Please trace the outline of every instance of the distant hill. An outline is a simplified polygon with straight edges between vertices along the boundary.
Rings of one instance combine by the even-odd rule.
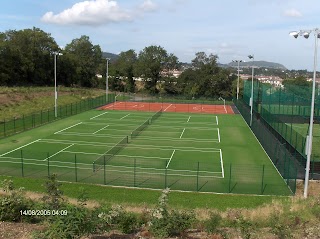
[[[261,68],[270,68],[283,70],[287,70],[287,68],[281,64],[272,62],[262,61],[254,61],[254,66]],[[250,67],[252,66],[252,62],[250,61],[246,62],[240,62],[239,66],[242,67]],[[238,65],[238,63],[236,62],[231,62],[226,66],[233,67],[237,67]]]
[[[111,62],[116,61],[119,57],[119,55],[107,52],[102,52],[102,57],[105,58],[109,58]]]

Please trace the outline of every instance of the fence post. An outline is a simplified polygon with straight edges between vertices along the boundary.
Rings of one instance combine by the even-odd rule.
[[[199,191],[199,163],[198,161],[197,168],[197,191]]]
[[[229,193],[231,193],[231,182],[232,168],[232,163],[230,163],[230,167],[229,176]]]
[[[23,156],[23,152],[21,149],[21,169],[22,177],[24,177],[24,163]]]
[[[25,132],[25,117],[23,113],[23,128]]]
[[[16,118],[14,117],[13,121],[14,119],[14,133],[16,133]]]
[[[47,156],[47,165],[48,177],[50,177],[50,156],[48,151]]]
[[[5,127],[6,123],[5,119],[4,118],[4,136],[6,136],[6,125]]]
[[[168,160],[166,160],[165,165],[165,187],[164,187],[166,190],[167,186],[167,168]]]
[[[265,165],[263,165],[262,173],[262,177],[261,190],[261,194],[263,194],[264,188],[264,179],[265,169]]]
[[[104,170],[103,168],[104,174],[104,185],[106,185],[106,159],[104,154]]]
[[[134,158],[134,175],[133,186],[136,187],[136,158]]]
[[[77,157],[75,153],[75,181],[78,182],[77,171]]]

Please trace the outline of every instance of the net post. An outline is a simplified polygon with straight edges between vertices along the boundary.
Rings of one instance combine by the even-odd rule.
[[[199,191],[199,170],[200,164],[198,161],[197,166],[197,191]]]
[[[23,154],[23,150],[20,151],[21,161],[21,169],[22,177],[24,177],[24,165]]]
[[[93,162],[93,171],[95,174],[95,162]]]
[[[104,174],[104,185],[106,185],[106,159],[104,154],[103,168]]]
[[[262,170],[262,175],[261,190],[261,194],[263,194],[264,190],[264,181],[265,169],[265,165],[263,165]]]
[[[48,151],[47,156],[47,167],[48,177],[50,177],[50,155]]]
[[[229,193],[231,193],[231,180],[232,176],[231,178],[232,174],[232,163],[230,163],[230,167],[229,176]]]
[[[136,158],[134,158],[134,169],[133,167],[134,171],[133,173],[134,173],[133,177],[134,175],[133,182],[133,186],[136,187]]]
[[[75,154],[74,162],[75,164],[75,182],[78,182],[77,171],[77,155]]]

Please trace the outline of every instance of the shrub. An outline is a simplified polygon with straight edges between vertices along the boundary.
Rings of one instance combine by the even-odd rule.
[[[49,176],[47,181],[46,181],[44,187],[45,185],[47,195],[46,195],[42,198],[43,202],[47,205],[49,209],[59,209],[63,203],[63,201],[64,201],[62,197],[63,193],[64,192],[60,190],[60,186],[63,185],[57,181],[57,175],[55,174],[53,174]]]
[[[169,225],[168,227],[170,236],[178,234],[179,235],[183,235],[186,231],[187,229],[191,228],[192,224],[195,220],[194,218],[194,214],[191,212],[181,212],[174,210],[169,214]]]
[[[215,213],[211,213],[209,219],[205,221],[205,228],[206,232],[210,233],[214,233],[217,232],[218,228],[220,225],[222,218],[220,215],[221,214]]]
[[[0,198],[0,220],[3,221],[22,222],[20,221],[29,222],[36,222],[40,219],[30,211],[35,208],[35,203],[25,198],[23,194],[23,188],[16,190],[11,180],[4,180],[2,183],[2,188],[6,195]]]

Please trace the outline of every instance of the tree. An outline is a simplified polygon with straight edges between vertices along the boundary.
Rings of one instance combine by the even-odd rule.
[[[49,85],[53,83],[53,58],[51,53],[57,50],[58,47],[54,39],[49,34],[35,27],[32,29],[26,29],[18,31],[10,30],[0,34],[0,55],[1,61],[0,72],[0,84],[13,85]]]
[[[65,54],[66,60],[70,61],[70,67],[69,71],[73,73],[68,76],[72,77],[72,82],[76,82],[79,85],[83,87],[93,87],[98,85],[97,79],[95,75],[96,75],[99,65],[102,60],[102,53],[101,49],[99,45],[93,45],[90,40],[88,36],[82,36],[79,38],[73,39],[71,43],[66,46],[65,50]]]
[[[182,88],[182,92],[190,97],[196,97],[217,98],[221,96],[225,98],[230,98],[232,95],[232,83],[235,79],[230,74],[229,70],[218,67],[217,62],[218,56],[211,54],[208,56],[203,52],[198,52],[195,57],[192,61],[193,68],[185,71],[181,74],[177,83]]]
[[[169,56],[166,50],[160,46],[156,46],[152,45],[153,46],[145,47],[139,54],[137,63],[137,67],[136,72],[144,79],[145,83],[145,89],[151,93],[154,94],[158,93],[157,84],[161,80],[162,76],[161,73],[164,71],[169,71],[174,69],[174,67],[178,66],[178,58],[171,54]]]
[[[134,70],[135,65],[137,61],[137,55],[133,49],[127,51],[119,53],[119,57],[116,61],[114,65],[116,77],[118,77],[119,80],[121,78],[119,77],[124,77],[125,81],[124,90],[128,92],[133,92],[135,91]]]

